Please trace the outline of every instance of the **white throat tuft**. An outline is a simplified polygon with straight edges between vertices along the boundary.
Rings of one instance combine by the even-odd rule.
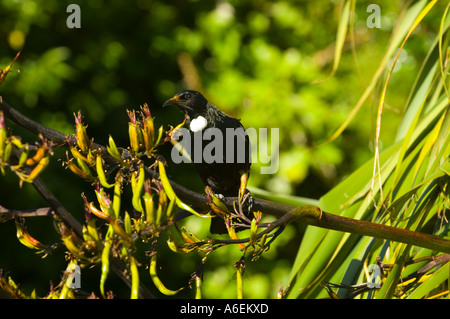
[[[208,124],[206,119],[202,116],[198,116],[198,117],[190,121],[190,130],[193,132],[197,132],[203,130],[207,125]]]

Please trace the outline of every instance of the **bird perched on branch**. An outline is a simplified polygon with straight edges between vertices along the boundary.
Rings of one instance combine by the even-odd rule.
[[[240,120],[227,115],[209,102],[201,93],[191,90],[187,90],[179,93],[164,103],[163,107],[170,105],[176,105],[179,109],[187,114],[187,122],[190,134],[190,149],[187,149],[196,170],[204,185],[218,195],[222,195],[226,197],[233,197],[238,196],[241,200],[246,189],[246,182],[248,178],[251,164],[251,148],[249,138]],[[216,218],[212,218],[211,227],[211,233],[227,233],[223,220]],[[207,158],[210,153],[204,151],[207,146],[211,150],[209,143],[214,143],[215,148],[211,158]],[[210,141],[205,138],[208,129],[213,129],[214,140]],[[201,140],[195,138],[195,134],[205,134]],[[200,141],[201,147],[197,146]]]

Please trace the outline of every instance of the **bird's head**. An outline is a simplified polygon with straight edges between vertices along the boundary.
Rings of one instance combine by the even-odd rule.
[[[192,90],[186,90],[176,94],[175,96],[166,101],[162,106],[165,107],[171,105],[175,105],[181,110],[188,113],[188,115],[192,118],[205,114],[207,110],[207,106],[208,102],[204,96],[200,93],[196,91]]]

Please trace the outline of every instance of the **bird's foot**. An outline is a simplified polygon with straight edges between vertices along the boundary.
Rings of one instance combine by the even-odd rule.
[[[253,205],[255,202],[254,198],[252,197],[251,192],[247,189],[245,189],[245,191],[243,195],[241,196],[239,196],[239,206],[242,207],[242,210],[245,211],[251,212]]]
[[[250,190],[245,189],[245,191],[242,197],[240,192],[239,196],[237,206],[238,207],[234,206],[235,214],[236,218],[237,217],[249,225],[251,224],[252,214],[252,209],[255,201],[251,194]]]

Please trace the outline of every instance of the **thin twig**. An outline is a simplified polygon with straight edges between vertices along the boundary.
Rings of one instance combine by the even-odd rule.
[[[56,215],[55,214],[52,208],[48,207],[26,210],[21,210],[9,209],[4,207],[0,205],[0,221],[4,221],[13,219],[16,217],[26,217],[24,218],[31,217],[52,216]]]

